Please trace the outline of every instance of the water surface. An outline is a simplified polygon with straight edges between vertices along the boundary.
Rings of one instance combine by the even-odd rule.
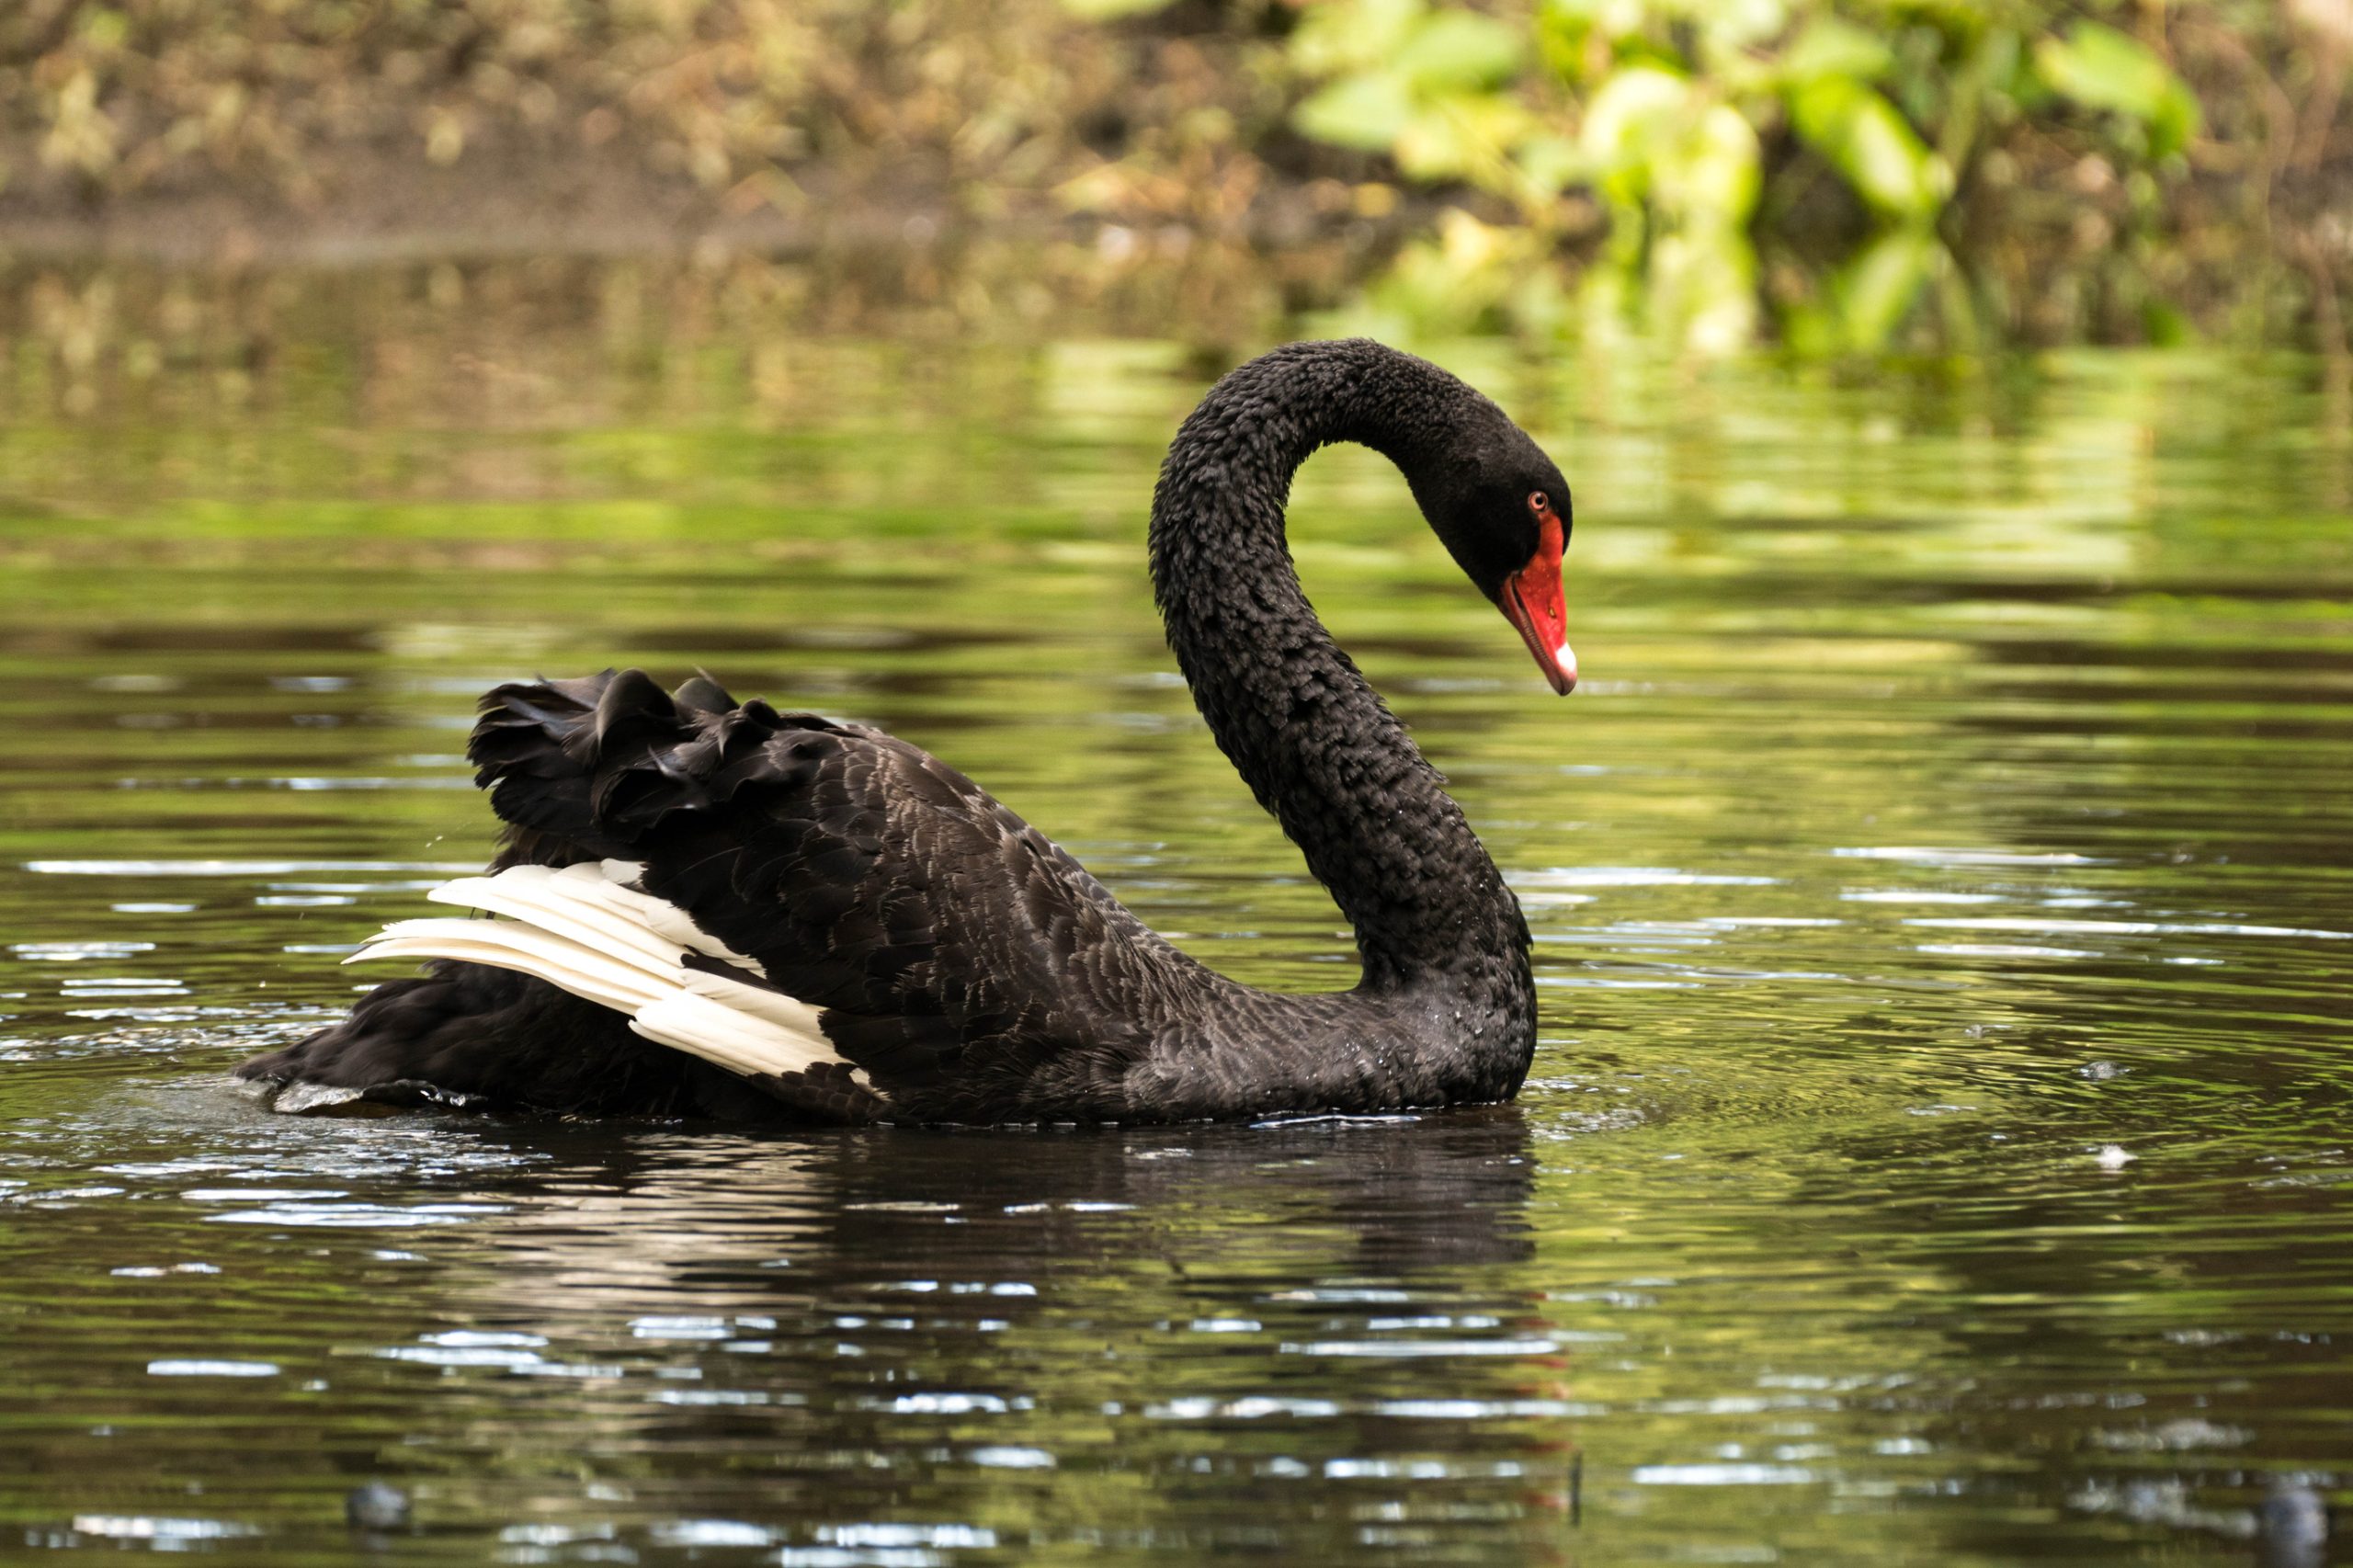
[[[272,1118],[227,1085],[225,1067],[331,1018],[369,978],[336,959],[488,850],[491,824],[458,756],[474,693],[501,679],[632,663],[889,726],[984,780],[1194,953],[1253,983],[1319,989],[1353,978],[1336,913],[1214,752],[1157,638],[1140,547],[1154,465],[1213,364],[1148,342],[979,349],[815,339],[626,351],[588,334],[463,362],[294,344],[258,381],[192,366],[82,397],[28,350],[0,413],[0,1555],[158,1548],[265,1562],[350,1562],[343,1494],[375,1477],[412,1494],[417,1528],[361,1543],[381,1561],[950,1564],[1104,1562],[2318,1563],[2336,1559],[2287,1523],[2353,1494],[2353,443],[2318,366],[2185,355],[2093,355],[2009,365],[1679,369],[1599,352],[1545,364],[1478,344],[1438,352],[1540,430],[1575,487],[1570,626],[1588,685],[1558,702],[1369,453],[1325,453],[1302,476],[1294,531],[1310,595],[1444,769],[1522,897],[1538,938],[1542,1044],[1518,1106],[1454,1116],[1144,1131],[791,1135],[460,1118]]]

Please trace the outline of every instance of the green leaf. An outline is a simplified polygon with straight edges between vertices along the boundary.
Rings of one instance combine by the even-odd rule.
[[[1572,85],[1582,82],[1587,72],[1589,42],[1593,35],[1593,19],[1557,0],[1544,0],[1535,17],[1535,43],[1540,60],[1553,76]]]
[[[1427,15],[1424,0],[1324,0],[1308,6],[1284,47],[1290,62],[1303,76],[1317,77],[1392,65],[1412,32]]]
[[[2149,343],[2153,347],[2180,347],[2197,342],[2197,332],[2192,323],[2176,308],[2161,301],[2151,300],[2143,303],[2142,310],[2143,330]]]
[[[1514,157],[1530,185],[1550,194],[1557,194],[1582,176],[1586,163],[1577,143],[1562,135],[1547,132],[1527,138],[1515,151]]]
[[[1438,108],[1415,115],[1395,139],[1394,153],[1399,168],[1410,178],[1427,182],[1456,178],[1471,172],[1481,145],[1464,117]]]
[[[2133,38],[2113,28],[2087,21],[2078,23],[2064,40],[2046,37],[2034,51],[2037,73],[2050,88],[2087,107],[2124,114],[2148,128],[2152,153],[2160,157],[2179,149],[2197,132],[2202,118],[2196,96],[2159,56]]]
[[[1823,16],[1807,27],[1780,57],[1779,69],[1786,78],[1802,81],[1825,76],[1843,76],[1864,82],[1878,80],[1893,64],[1893,53],[1878,37],[1834,17]]]
[[[1952,191],[1950,168],[1925,145],[1904,117],[1880,93],[1847,76],[1824,76],[1799,85],[1789,98],[1792,119],[1801,136],[1827,160],[1867,203],[1881,214],[1914,219],[1937,211]]]
[[[1674,148],[1672,189],[1687,227],[1738,228],[1744,225],[1756,202],[1761,178],[1761,150],[1754,130],[1737,110],[1724,103],[1712,104],[1678,137]]]
[[[1783,0],[1707,0],[1706,4],[1691,8],[1692,18],[1704,34],[1707,45],[1703,57],[1718,68],[1737,51],[1747,50],[1779,34],[1789,25],[1788,7]]]
[[[1519,68],[1525,44],[1520,31],[1495,18],[1466,11],[1446,11],[1431,16],[1414,30],[1396,63],[1417,86],[1465,88],[1492,86],[1506,80]]]
[[[2151,124],[2152,142],[2151,151],[2154,156],[2163,157],[2185,148],[2202,126],[2202,111],[2195,92],[2177,77]]]
[[[1647,185],[1650,158],[1671,137],[1674,121],[1689,102],[1689,84],[1682,77],[1651,66],[1636,66],[1615,71],[1590,100],[1582,125],[1582,142],[1586,157],[1600,176],[1607,194],[1617,200],[1638,200]]]
[[[1467,177],[1490,189],[1508,176],[1506,151],[1527,133],[1530,119],[1520,106],[1506,97],[1486,93],[1448,94],[1426,104],[1398,136],[1393,152],[1404,172],[1417,179]]]
[[[1415,108],[1410,85],[1403,77],[1385,70],[1344,76],[1324,87],[1298,106],[1292,116],[1294,125],[1306,136],[1336,145],[1374,152],[1387,152],[1415,118]]]
[[[1648,66],[1632,66],[1614,73],[1589,104],[1583,127],[1586,165],[1620,219],[1638,219],[1645,203],[1656,210],[1669,230],[1693,234],[1742,229],[1754,207],[1759,180],[1760,151],[1755,131],[1735,108],[1711,98],[1680,75]]]
[[[1932,231],[1923,224],[1890,232],[1876,238],[1842,267],[1830,286],[1846,347],[1852,352],[1873,353],[1883,351],[1920,297],[1941,249]]]

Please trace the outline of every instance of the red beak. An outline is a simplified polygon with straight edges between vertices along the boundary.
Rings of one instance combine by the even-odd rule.
[[[1556,694],[1568,695],[1579,678],[1575,655],[1566,642],[1562,562],[1564,541],[1560,519],[1547,510],[1540,517],[1539,547],[1524,567],[1505,580],[1498,607],[1517,629]]]

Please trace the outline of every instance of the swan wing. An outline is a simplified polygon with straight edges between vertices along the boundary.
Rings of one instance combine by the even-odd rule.
[[[667,693],[635,670],[577,681],[505,686],[489,695],[470,750],[499,815],[510,824],[509,864],[613,859],[642,868],[616,895],[642,901],[637,919],[613,936],[615,960],[630,968],[670,944],[772,991],[779,1006],[811,1008],[831,1050],[901,1114],[937,1120],[996,1116],[1027,1097],[1062,1108],[1085,1104],[1094,1084],[1115,1111],[1117,1077],[1142,1048],[1146,1016],[1188,965],[1063,850],[965,777],[919,748],[874,729],[733,700],[705,678]],[[641,1020],[641,1032],[687,1050],[702,1010],[682,1002]],[[450,900],[498,910],[509,873],[453,891]],[[578,941],[592,915],[615,927],[611,912],[563,908],[563,936]],[[696,1052],[722,1063],[743,1048],[732,1034]]]

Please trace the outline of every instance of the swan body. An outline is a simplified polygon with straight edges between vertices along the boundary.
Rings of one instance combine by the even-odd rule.
[[[1290,474],[1321,444],[1358,439],[1392,458],[1455,560],[1518,629],[1556,692],[1574,687],[1576,668],[1560,631],[1568,488],[1543,452],[1491,403],[1438,368],[1362,339],[1279,348],[1225,377],[1185,424],[1164,466],[1152,513],[1151,563],[1168,636],[1213,735],[1353,925],[1364,974],[1353,991],[1302,996],[1262,992],[1222,978],[1152,932],[1068,854],[939,759],[880,730],[734,699],[705,676],[666,692],[641,671],[502,686],[487,695],[468,753],[506,832],[491,870],[427,895],[491,918],[430,918],[393,924],[348,960],[427,960],[426,974],[378,986],[343,1021],[237,1070],[271,1085],[572,1113],[685,1115],[815,1122],[1147,1121],[1489,1103],[1516,1094],[1534,1050],[1535,1013],[1527,928],[1513,895],[1427,762],[1306,605],[1282,537]]]

